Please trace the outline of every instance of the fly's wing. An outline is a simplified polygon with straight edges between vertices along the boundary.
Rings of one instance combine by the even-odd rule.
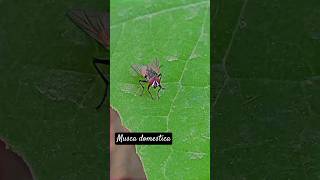
[[[148,65],[148,68],[155,72],[156,74],[160,74],[160,64],[158,59],[155,60]]]
[[[105,12],[94,12],[78,9],[73,9],[67,12],[67,14],[69,17],[73,22],[75,24],[79,27],[89,35],[101,44],[105,49],[109,49],[109,14]]]
[[[144,65],[137,64],[133,64],[132,66],[131,64],[132,69],[139,74],[144,77],[147,75],[147,67]]]

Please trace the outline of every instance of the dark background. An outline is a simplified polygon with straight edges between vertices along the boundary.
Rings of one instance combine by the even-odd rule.
[[[0,138],[6,141],[12,150],[22,156],[31,167],[34,175],[38,179],[54,180],[71,179],[105,179],[107,175],[108,153],[107,108],[96,112],[95,108],[103,94],[104,84],[92,66],[92,56],[105,56],[104,50],[92,39],[74,25],[66,16],[67,10],[71,8],[82,8],[92,10],[105,11],[110,4],[103,0],[81,1],[72,0],[62,1],[48,0],[40,1],[30,0],[26,1],[16,0],[0,0],[0,117]]]
[[[320,85],[320,20],[320,1],[314,0],[305,1],[287,0],[254,1],[250,0],[216,0],[211,4],[213,8],[212,19],[212,85],[213,90],[212,97],[213,119],[212,123],[213,143],[213,157],[214,179],[240,179],[319,179],[320,175]]]

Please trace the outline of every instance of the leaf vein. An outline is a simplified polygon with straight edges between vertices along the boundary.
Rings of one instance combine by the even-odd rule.
[[[154,12],[142,15],[129,19],[126,20],[122,22],[113,25],[112,24],[110,28],[113,28],[122,24],[130,21],[134,21],[143,19],[159,15],[170,12],[182,9],[184,9],[192,7],[198,6],[209,3],[210,2],[205,0],[200,2],[187,4],[182,5],[169,8],[163,9],[159,11]]]

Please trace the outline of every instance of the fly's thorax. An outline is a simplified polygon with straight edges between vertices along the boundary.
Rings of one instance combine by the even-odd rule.
[[[158,74],[154,69],[149,66],[148,66],[146,70],[147,75],[150,79],[154,77],[158,76]]]

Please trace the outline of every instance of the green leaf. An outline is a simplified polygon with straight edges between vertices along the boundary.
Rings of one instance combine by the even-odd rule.
[[[210,126],[209,109],[210,103],[209,99],[210,89],[209,81],[210,75],[210,42],[209,1],[134,1],[120,1],[112,0],[111,6],[111,105],[118,110],[126,127],[135,132],[148,131],[168,131],[173,133],[173,146],[137,146],[138,153],[142,160],[148,179],[193,179],[208,179],[210,164]],[[147,64],[156,58],[160,60],[163,85],[166,89],[160,92],[160,100],[152,100],[147,92],[139,96],[142,89],[138,82],[141,77],[137,76],[131,69],[131,64]],[[150,89],[155,98],[156,90]]]

